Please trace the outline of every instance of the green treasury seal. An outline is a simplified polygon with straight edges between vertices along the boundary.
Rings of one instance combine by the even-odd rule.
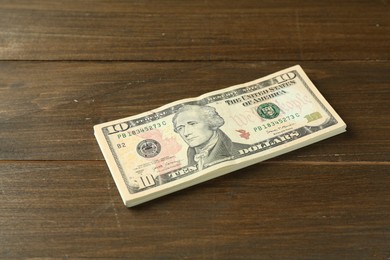
[[[265,104],[261,104],[257,109],[257,114],[258,112],[259,116],[265,119],[272,119],[277,117],[280,113],[280,108],[276,105],[273,103],[263,103]]]

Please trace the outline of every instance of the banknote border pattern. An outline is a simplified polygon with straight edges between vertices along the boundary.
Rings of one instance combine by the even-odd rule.
[[[329,112],[327,108],[315,94],[310,87],[305,81],[298,71],[294,69],[290,71],[296,74],[304,86],[321,107],[328,115],[329,119],[320,126],[304,126],[295,130],[301,132],[302,136],[310,135],[327,127],[329,127],[338,123],[335,117]],[[157,119],[174,114],[177,109],[185,104],[190,104],[205,105],[214,103],[223,99],[222,97],[218,99],[219,94],[203,98],[202,100],[190,101],[173,106],[159,112],[159,114],[153,113],[146,116],[128,121],[124,121],[132,127],[135,126],[139,126],[147,123],[151,121],[146,121],[140,124],[135,122],[151,116],[151,115]],[[142,189],[135,189],[131,187],[125,172],[121,164],[114,147],[109,137],[110,134],[108,130],[109,125],[101,129],[107,142],[112,154],[120,173],[129,193],[133,194],[145,191],[145,190],[166,184],[167,182],[156,181],[156,185]],[[238,95],[253,92],[269,86],[273,84],[271,79],[273,78],[258,82],[251,85],[246,85],[240,88],[233,90],[240,93]],[[297,140],[294,137],[293,139],[287,140],[275,145],[256,151],[256,153],[271,149],[282,144]],[[176,178],[171,178],[169,182],[189,176],[199,171],[195,171]],[[243,91],[243,89],[247,89],[254,86],[259,86],[250,92]],[[252,144],[255,145],[267,141],[268,139]],[[225,95],[229,93],[233,91],[227,91]],[[172,172],[169,172],[162,175],[167,175]],[[158,179],[162,179],[160,175]]]

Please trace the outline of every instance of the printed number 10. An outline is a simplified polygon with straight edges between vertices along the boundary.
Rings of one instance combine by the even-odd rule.
[[[141,176],[138,178],[138,182],[140,189],[152,186],[156,184],[155,180],[154,179],[153,175],[149,175],[145,176]]]

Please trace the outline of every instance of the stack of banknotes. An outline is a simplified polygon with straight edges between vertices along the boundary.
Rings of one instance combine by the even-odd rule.
[[[346,131],[346,125],[309,79],[300,66],[296,65],[265,77],[246,83],[211,92],[198,97],[180,100],[141,114],[101,124],[94,126],[95,135],[126,207],[130,207],[222,175],[291,151]]]

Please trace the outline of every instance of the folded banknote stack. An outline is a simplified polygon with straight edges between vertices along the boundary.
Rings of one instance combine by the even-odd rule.
[[[262,78],[243,84],[237,85],[192,98],[177,101],[141,114],[97,125],[94,128],[96,138],[111,172],[125,205],[130,207],[187,187],[291,151],[346,131],[346,125],[312,83],[299,65],[297,65]]]

